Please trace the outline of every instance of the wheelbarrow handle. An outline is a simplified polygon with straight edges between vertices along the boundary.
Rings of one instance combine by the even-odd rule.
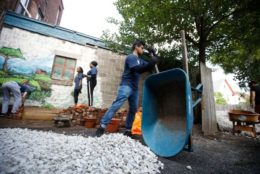
[[[156,64],[155,63],[155,68],[157,75],[159,72],[158,65]]]
[[[202,93],[203,89],[203,85],[201,84],[199,84],[195,87],[197,88],[191,87],[192,90],[197,92]]]
[[[197,88],[193,88],[192,86],[192,90],[197,92],[201,94],[202,94],[203,90],[203,85],[201,84],[199,84],[195,87]],[[195,100],[197,101],[193,102],[192,106],[193,108],[197,106],[201,101],[202,100],[202,96],[201,95]]]

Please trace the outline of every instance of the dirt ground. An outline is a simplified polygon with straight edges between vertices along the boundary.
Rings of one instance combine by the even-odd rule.
[[[260,173],[260,134],[256,139],[245,136],[233,135],[228,132],[219,132],[213,136],[203,136],[201,132],[201,128],[198,126],[194,126],[193,135],[193,152],[188,152],[184,151],[174,157],[170,158],[159,158],[165,164],[165,168],[160,172],[164,174],[183,173],[232,173],[236,174],[241,173]],[[51,131],[64,134],[73,135],[75,134],[85,136],[94,136],[95,129],[89,129],[79,126],[72,127],[68,128],[58,128],[54,127],[53,123],[49,121],[35,121],[15,120],[11,119],[1,118],[0,121],[0,128],[14,127],[34,129],[45,131]],[[137,137],[137,141],[142,141],[142,137]],[[188,170],[187,166],[192,167]]]

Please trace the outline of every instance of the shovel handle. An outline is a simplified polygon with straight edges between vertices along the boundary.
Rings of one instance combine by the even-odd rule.
[[[158,65],[156,64],[155,63],[155,68],[157,75],[159,72]]]

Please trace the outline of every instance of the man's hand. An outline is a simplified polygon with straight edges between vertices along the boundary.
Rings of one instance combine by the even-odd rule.
[[[159,59],[158,57],[153,55],[152,57],[151,55],[151,59],[156,65],[158,63]]]
[[[154,63],[158,63],[159,58],[158,57],[156,54],[156,50],[152,47],[150,47],[147,49],[151,58],[151,59]]]
[[[25,91],[22,95],[22,105],[24,105],[26,98],[28,93],[26,92]]]
[[[147,49],[149,53],[149,54],[153,54],[155,57],[156,53],[156,50],[152,47],[148,47],[148,49]]]

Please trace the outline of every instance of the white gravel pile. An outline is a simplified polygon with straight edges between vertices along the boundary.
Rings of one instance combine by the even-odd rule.
[[[45,173],[95,173],[100,174],[105,173],[109,174],[134,173],[160,173],[160,169],[163,169],[163,165],[154,154],[150,151],[148,147],[144,146],[139,142],[131,139],[121,134],[112,134],[104,135],[99,138],[76,136],[70,136],[48,132],[35,131],[26,129],[0,129],[0,173]]]
[[[226,111],[216,111],[216,116],[219,127],[221,131],[232,131],[232,127],[233,127],[232,123],[229,119],[228,112]]]

